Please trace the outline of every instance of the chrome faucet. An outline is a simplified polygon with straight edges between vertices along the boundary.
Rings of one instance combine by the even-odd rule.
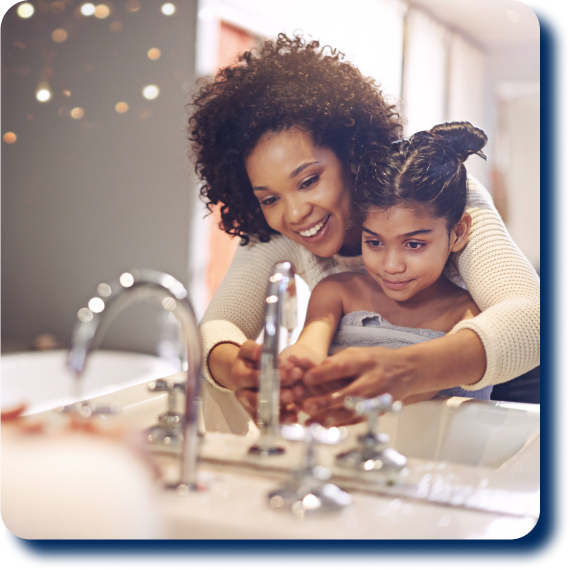
[[[260,365],[257,424],[260,430],[261,434],[257,444],[251,447],[249,453],[259,455],[274,455],[284,453],[284,449],[276,444],[279,436],[279,403],[280,377],[278,365],[280,333],[282,325],[287,331],[287,350],[290,343],[292,333],[297,323],[297,305],[294,266],[289,262],[281,262],[274,265],[269,281],[267,291],[264,336]]]
[[[182,458],[180,480],[170,487],[175,488],[181,492],[197,489],[197,468],[199,448],[198,417],[200,387],[201,345],[196,318],[186,289],[180,282],[170,275],[152,269],[139,269],[122,274],[118,282],[110,284],[101,284],[98,288],[98,296],[91,299],[87,308],[83,308],[78,311],[78,322],[74,330],[66,365],[75,373],[77,392],[81,396],[81,379],[89,354],[100,340],[111,321],[126,306],[133,302],[143,300],[158,301],[165,309],[170,310],[180,323],[185,342],[186,355],[188,363],[185,390],[185,407],[183,427]],[[87,416],[98,410],[83,402],[80,409],[87,411],[81,415]]]

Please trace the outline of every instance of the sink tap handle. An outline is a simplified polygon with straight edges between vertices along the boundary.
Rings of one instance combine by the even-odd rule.
[[[356,397],[346,397],[344,401],[345,408],[353,409],[357,415],[366,415],[368,423],[368,433],[376,435],[380,432],[377,423],[378,416],[382,413],[391,412],[397,413],[401,410],[403,405],[401,401],[393,401],[393,397],[388,392],[379,396],[373,398],[367,399]]]

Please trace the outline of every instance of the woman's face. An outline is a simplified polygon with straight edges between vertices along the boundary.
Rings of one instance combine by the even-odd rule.
[[[247,159],[245,165],[255,195],[259,201],[263,213],[270,227],[304,246],[313,253],[322,257],[329,257],[339,252],[343,245],[352,245],[353,241],[359,242],[360,229],[354,237],[354,226],[351,222],[351,178],[346,168],[332,150],[314,145],[310,136],[298,128],[291,128],[278,133],[270,132],[263,136]]]

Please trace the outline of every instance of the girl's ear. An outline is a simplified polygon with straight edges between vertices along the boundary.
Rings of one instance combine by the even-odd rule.
[[[459,252],[467,243],[472,220],[470,213],[464,212],[461,218],[454,228],[450,231],[450,252]]]

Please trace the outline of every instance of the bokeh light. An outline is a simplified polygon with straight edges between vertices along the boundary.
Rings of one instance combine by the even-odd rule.
[[[166,3],[161,7],[161,11],[164,15],[169,16],[174,14],[176,10],[176,8],[174,4],[170,3]]]
[[[61,43],[65,41],[68,37],[67,31],[61,28],[57,29],[52,32],[52,40],[57,43]]]
[[[132,274],[127,272],[125,272],[120,276],[119,281],[122,286],[127,288],[132,286],[134,283],[134,278]]]
[[[47,85],[40,85],[37,90],[36,93],[36,99],[41,102],[47,102],[51,99],[52,95],[51,91]]]
[[[82,308],[77,312],[77,317],[83,322],[89,322],[94,319],[93,318],[93,314],[91,310],[87,308]]]
[[[148,58],[152,60],[156,60],[160,58],[161,56],[161,51],[157,48],[151,48],[147,53]]]
[[[99,284],[97,288],[97,292],[103,297],[107,297],[111,295],[112,291],[111,286],[108,284],[103,282]]]
[[[125,5],[125,10],[129,12],[134,12],[138,11],[141,7],[140,1],[138,0],[127,0],[126,4]]]
[[[94,4],[90,3],[86,3],[81,6],[80,11],[82,15],[87,16],[92,16],[95,12],[95,8]]]
[[[160,92],[158,86],[154,85],[149,85],[145,87],[144,87],[142,91],[143,97],[149,100],[152,100],[157,98]]]
[[[63,90],[62,93],[64,96],[69,97],[71,96],[71,92],[68,90]]]
[[[8,144],[13,144],[17,139],[17,135],[13,132],[6,132],[3,136],[3,140]]]
[[[51,8],[52,11],[57,13],[62,12],[65,10],[65,3],[62,1],[58,0],[53,2],[52,1]]]
[[[125,102],[120,102],[116,104],[115,108],[116,112],[121,113],[119,114],[125,113],[128,111],[129,107],[127,103]]]
[[[123,27],[122,23],[119,21],[113,21],[110,25],[110,27],[111,31],[115,32],[119,32],[122,31]]]
[[[95,297],[90,300],[88,304],[88,308],[94,313],[99,313],[103,311],[105,307],[105,303],[102,299],[98,297]]]
[[[25,2],[18,6],[17,11],[18,16],[24,19],[30,18],[33,14],[34,14],[35,10],[32,4]]]
[[[95,7],[94,14],[95,17],[101,19],[107,18],[110,14],[110,10],[109,7],[104,4],[100,4]]]
[[[84,111],[81,107],[76,107],[71,110],[70,114],[73,119],[80,119],[84,117]]]

